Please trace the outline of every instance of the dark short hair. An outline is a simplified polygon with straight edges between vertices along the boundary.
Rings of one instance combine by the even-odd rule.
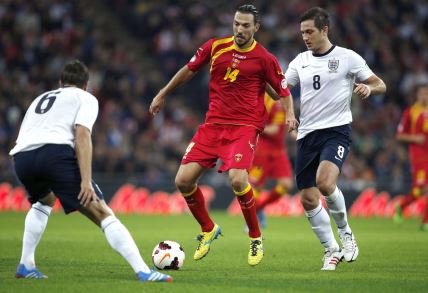
[[[313,7],[308,10],[302,14],[300,18],[300,22],[302,22],[308,20],[314,20],[314,24],[317,29],[322,30],[325,26],[330,27],[330,23],[329,14],[325,9],[318,7]]]
[[[60,80],[63,85],[73,85],[82,88],[86,85],[89,79],[89,74],[88,69],[85,64],[78,60],[73,60],[66,63],[63,68],[60,76]]]
[[[254,17],[254,22],[255,24],[260,23],[260,16],[259,12],[255,6],[251,4],[246,4],[242,5],[237,8],[237,12],[248,14],[252,14]]]

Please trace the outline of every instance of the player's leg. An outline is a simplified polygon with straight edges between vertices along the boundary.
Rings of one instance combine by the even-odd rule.
[[[217,238],[221,234],[221,230],[219,226],[213,222],[209,215],[206,203],[205,202],[204,196],[197,184],[199,178],[206,169],[199,164],[194,162],[189,162],[189,163],[180,165],[180,166],[175,179],[175,183],[178,189],[182,194],[185,199],[189,209],[196,220],[197,220],[201,227],[202,232],[198,236],[198,245],[194,255],[194,259],[197,260],[201,259],[206,256],[210,249],[211,242]]]
[[[337,243],[334,237],[330,222],[330,218],[327,212],[324,208],[319,199],[320,194],[318,189],[314,187],[310,188],[301,189],[301,202],[304,208],[306,217],[307,217],[314,233],[317,237],[324,248],[324,254],[322,270],[335,270],[338,264],[341,260],[343,256]]]
[[[404,197],[402,201],[395,207],[395,212],[393,218],[394,222],[400,223],[404,220],[402,215],[404,210],[411,204],[422,196],[427,193],[427,189],[426,185],[428,184],[428,164],[424,163],[416,163],[412,161],[411,163],[412,185],[410,193]]]
[[[260,193],[265,183],[267,171],[265,167],[267,159],[266,156],[256,155],[254,158],[253,164],[248,173],[248,179],[253,189],[253,196],[255,200],[256,204],[256,212],[260,227],[261,229],[266,228],[267,224],[267,220],[263,210],[265,206],[264,202],[268,201],[270,197],[261,198]],[[249,232],[248,226],[245,225],[244,231]]]
[[[270,204],[275,202],[288,192],[293,188],[292,167],[287,155],[284,150],[284,152],[274,156],[271,156],[267,164],[266,168],[268,177],[275,179],[276,183],[275,187],[270,191],[269,196],[265,198],[265,200],[258,201],[256,207],[257,211],[261,210]]]
[[[411,191],[411,192],[404,197],[401,201],[401,202],[396,205],[393,217],[393,221],[396,223],[401,223],[403,220],[403,211],[412,203],[419,197],[415,195],[417,194],[418,188],[417,186],[412,186]]]
[[[257,201],[256,207],[257,211],[263,210],[266,206],[273,203],[277,201],[290,190],[291,190],[293,185],[293,181],[291,178],[287,177],[281,177],[283,178],[278,178],[276,181],[276,185],[271,189],[268,196],[261,200]]]
[[[349,146],[350,140],[348,135],[332,131],[326,134],[329,136],[323,146],[320,157],[320,164],[317,170],[316,179],[316,185],[323,195],[329,211],[337,226],[339,237],[341,241],[345,260],[349,262],[355,260],[358,256],[359,250],[353,233],[348,223],[345,199],[342,192],[336,184],[343,163],[346,158],[349,151]]]
[[[15,276],[18,278],[48,278],[37,270],[35,262],[35,251],[39,243],[47,225],[49,216],[56,200],[52,192],[42,198],[32,205],[26,217],[23,238],[22,253],[18,268]]]
[[[324,254],[322,270],[335,270],[342,257],[339,246],[336,241],[331,227],[329,215],[319,200],[320,192],[316,187],[316,174],[319,162],[320,151],[324,136],[316,131],[297,141],[296,163],[295,166],[297,188],[301,191],[300,199],[306,215],[314,233],[324,248]]]
[[[37,149],[31,151],[19,153],[14,156],[14,165],[16,174],[18,178],[25,187],[28,193],[28,200],[32,205],[25,218],[25,225],[23,237],[22,253],[15,277],[19,278],[36,278],[40,279],[48,277],[38,271],[35,262],[35,251],[48,223],[48,219],[55,201],[55,197],[52,193],[43,174],[46,167],[36,164],[36,159],[41,150]]]
[[[258,222],[252,188],[248,181],[248,173],[246,169],[229,169],[229,179],[231,183],[233,191],[236,195],[249,230],[248,234],[250,238],[250,250],[248,256],[248,263],[251,265],[257,265],[262,259],[264,254],[261,234]]]
[[[79,208],[79,211],[87,217],[102,229],[110,246],[126,260],[135,272],[140,281],[147,282],[172,282],[172,278],[169,276],[150,269],[144,261],[141,256],[137,246],[133,238],[126,227],[111,212],[104,200],[100,199],[100,200],[90,202],[88,206]]]
[[[428,232],[428,185],[426,185],[420,190],[422,190],[422,194],[425,195],[425,200],[426,200],[425,204],[425,208],[423,214],[421,224],[421,230],[424,231]]]

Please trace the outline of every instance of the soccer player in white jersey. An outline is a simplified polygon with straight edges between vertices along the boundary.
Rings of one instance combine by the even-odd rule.
[[[27,110],[19,132],[16,145],[10,152],[14,159],[16,174],[28,192],[28,198],[32,206],[26,217],[21,259],[15,277],[20,278],[33,278],[40,279],[48,278],[37,269],[34,257],[35,251],[47,224],[50,213],[57,197],[60,201],[66,214],[78,210],[102,229],[111,247],[125,258],[135,272],[139,280],[143,282],[172,282],[172,277],[150,269],[143,260],[133,239],[126,227],[118,220],[104,201],[102,192],[92,179],[92,152],[91,131],[98,114],[98,102],[96,98],[85,90],[89,79],[88,70],[84,64],[76,60],[66,64],[61,72],[60,83],[60,88],[44,93],[35,99]]]
[[[344,196],[336,184],[343,162],[348,154],[351,141],[351,128],[352,116],[350,107],[351,97],[353,93],[364,99],[373,94],[380,94],[386,92],[386,87],[383,81],[372,72],[362,57],[353,51],[348,49],[333,45],[329,39],[329,15],[323,8],[315,7],[305,12],[300,19],[302,37],[309,51],[301,53],[290,63],[285,75],[289,86],[300,84],[301,95],[300,118],[300,125],[298,130],[296,164],[295,169],[297,186],[301,193],[301,201],[313,230],[325,249],[322,270],[335,270],[337,265],[343,258],[349,262],[354,261],[357,257],[359,252],[355,237],[348,223]],[[320,200],[320,192],[324,197],[328,208],[337,226],[342,247],[340,248],[333,234],[328,213],[323,207]]]

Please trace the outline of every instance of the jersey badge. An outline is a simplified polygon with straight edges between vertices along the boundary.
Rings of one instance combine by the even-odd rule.
[[[281,83],[281,87],[284,89],[286,89],[288,85],[288,84],[285,78],[283,79],[282,79]]]
[[[330,71],[328,72],[331,73],[336,73],[339,66],[339,60],[333,59],[332,60],[328,60],[328,67]]]
[[[243,155],[239,153],[234,155],[235,159],[236,162],[240,162],[242,159]]]

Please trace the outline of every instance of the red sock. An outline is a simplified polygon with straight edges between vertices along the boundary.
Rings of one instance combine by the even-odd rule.
[[[401,209],[403,210],[415,200],[415,199],[412,194],[408,194],[410,195],[406,195],[400,204]]]
[[[239,195],[237,193],[237,198],[239,203],[247,225],[249,229],[249,237],[254,238],[260,237],[261,233],[259,227],[258,221],[256,213],[255,200],[253,196],[253,192],[251,187],[249,184],[249,190],[244,193],[245,194]]]
[[[183,195],[190,210],[192,214],[201,226],[202,232],[210,232],[214,227],[214,223],[209,216],[204,197],[202,192],[198,186],[195,191],[189,195]]]
[[[426,197],[426,203],[424,213],[422,220],[422,224],[424,224],[428,223],[428,197]]]
[[[259,211],[263,209],[268,205],[280,199],[282,194],[277,191],[277,188],[273,188],[275,189],[272,189],[268,196],[256,202],[256,210]]]

